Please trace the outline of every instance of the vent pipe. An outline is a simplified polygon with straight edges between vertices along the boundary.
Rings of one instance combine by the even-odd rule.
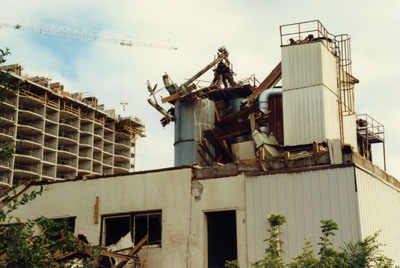
[[[264,113],[268,112],[269,108],[268,101],[271,96],[282,96],[282,88],[271,88],[266,90],[265,90],[260,94],[259,99],[259,107],[260,111]],[[265,126],[260,127],[260,131],[265,133],[268,134],[269,134],[270,130],[269,129],[269,125]]]

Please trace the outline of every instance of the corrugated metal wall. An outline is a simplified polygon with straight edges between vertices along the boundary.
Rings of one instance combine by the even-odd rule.
[[[286,216],[287,222],[282,228],[284,245],[285,259],[288,260],[298,255],[304,245],[305,238],[309,238],[317,250],[316,244],[321,234],[320,229],[320,219],[332,219],[339,224],[339,230],[334,239],[336,248],[344,245],[341,241],[354,241],[360,238],[358,218],[357,198],[355,190],[354,167],[339,168],[293,173],[288,173],[251,177],[246,177],[246,193],[248,252],[250,262],[261,258],[264,254],[265,245],[263,241],[269,234],[265,231],[269,226],[266,220],[269,214],[280,214]]]
[[[337,84],[336,59],[324,45],[320,42],[289,46],[282,47],[282,80],[283,94],[284,140],[286,146],[290,146],[313,143],[314,141],[321,142],[330,139],[340,139],[338,106],[337,99]]]
[[[380,242],[387,245],[383,247],[386,255],[392,258],[396,261],[396,265],[400,265],[400,195],[399,191],[374,177],[369,173],[359,168],[356,168],[356,173],[358,193],[358,198],[360,214],[361,232],[363,238],[374,233],[379,230],[382,230],[378,238]]]

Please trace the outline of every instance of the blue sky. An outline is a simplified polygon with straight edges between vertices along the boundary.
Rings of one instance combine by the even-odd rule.
[[[29,75],[49,76],[65,85],[65,89],[70,92],[90,92],[109,108],[122,112],[121,102],[129,102],[125,115],[134,115],[145,121],[147,137],[139,142],[139,168],[146,169],[173,166],[173,125],[161,128],[160,114],[147,104],[146,79],[161,86],[161,77],[166,71],[179,85],[211,61],[218,47],[225,45],[230,52],[230,58],[239,79],[254,73],[260,81],[269,73],[280,60],[279,26],[283,24],[318,19],[334,34],[347,33],[352,36],[353,73],[361,82],[356,88],[356,113],[367,113],[385,125],[387,162],[388,172],[400,179],[400,132],[398,100],[400,96],[398,84],[400,58],[398,54],[400,15],[400,1],[388,0],[380,3],[376,1],[289,1],[270,1],[208,0],[198,1],[182,0],[160,1],[114,0],[79,1],[31,0],[1,0],[0,18],[11,18],[16,20],[60,25],[119,34],[129,34],[140,40],[148,38],[163,40],[169,39],[179,47],[177,51],[132,47],[124,47],[114,44],[63,38],[0,28],[0,47],[9,47],[12,52],[8,63],[20,63]],[[381,165],[380,148],[376,148],[375,160]]]

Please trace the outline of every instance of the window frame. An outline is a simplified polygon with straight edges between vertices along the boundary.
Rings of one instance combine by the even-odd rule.
[[[145,211],[137,211],[122,213],[107,214],[101,215],[101,221],[100,232],[99,245],[106,246],[106,220],[111,218],[128,217],[130,224],[129,229],[131,233],[131,239],[135,245],[136,235],[136,224],[135,217],[140,216],[147,216],[147,234],[149,238],[149,225],[149,215],[160,215],[160,240],[156,240],[149,243],[148,240],[143,246],[153,246],[162,247],[162,221],[163,219],[162,214],[162,210],[147,210]]]

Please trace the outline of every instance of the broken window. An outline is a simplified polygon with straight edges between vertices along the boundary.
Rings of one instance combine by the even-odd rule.
[[[136,244],[146,235],[148,236],[148,240],[144,245],[156,244],[161,245],[161,238],[162,216],[161,211],[152,211],[148,212],[136,212],[118,215],[107,216],[103,216],[103,220],[101,244],[107,246],[118,243],[123,238],[130,234],[130,239]]]

